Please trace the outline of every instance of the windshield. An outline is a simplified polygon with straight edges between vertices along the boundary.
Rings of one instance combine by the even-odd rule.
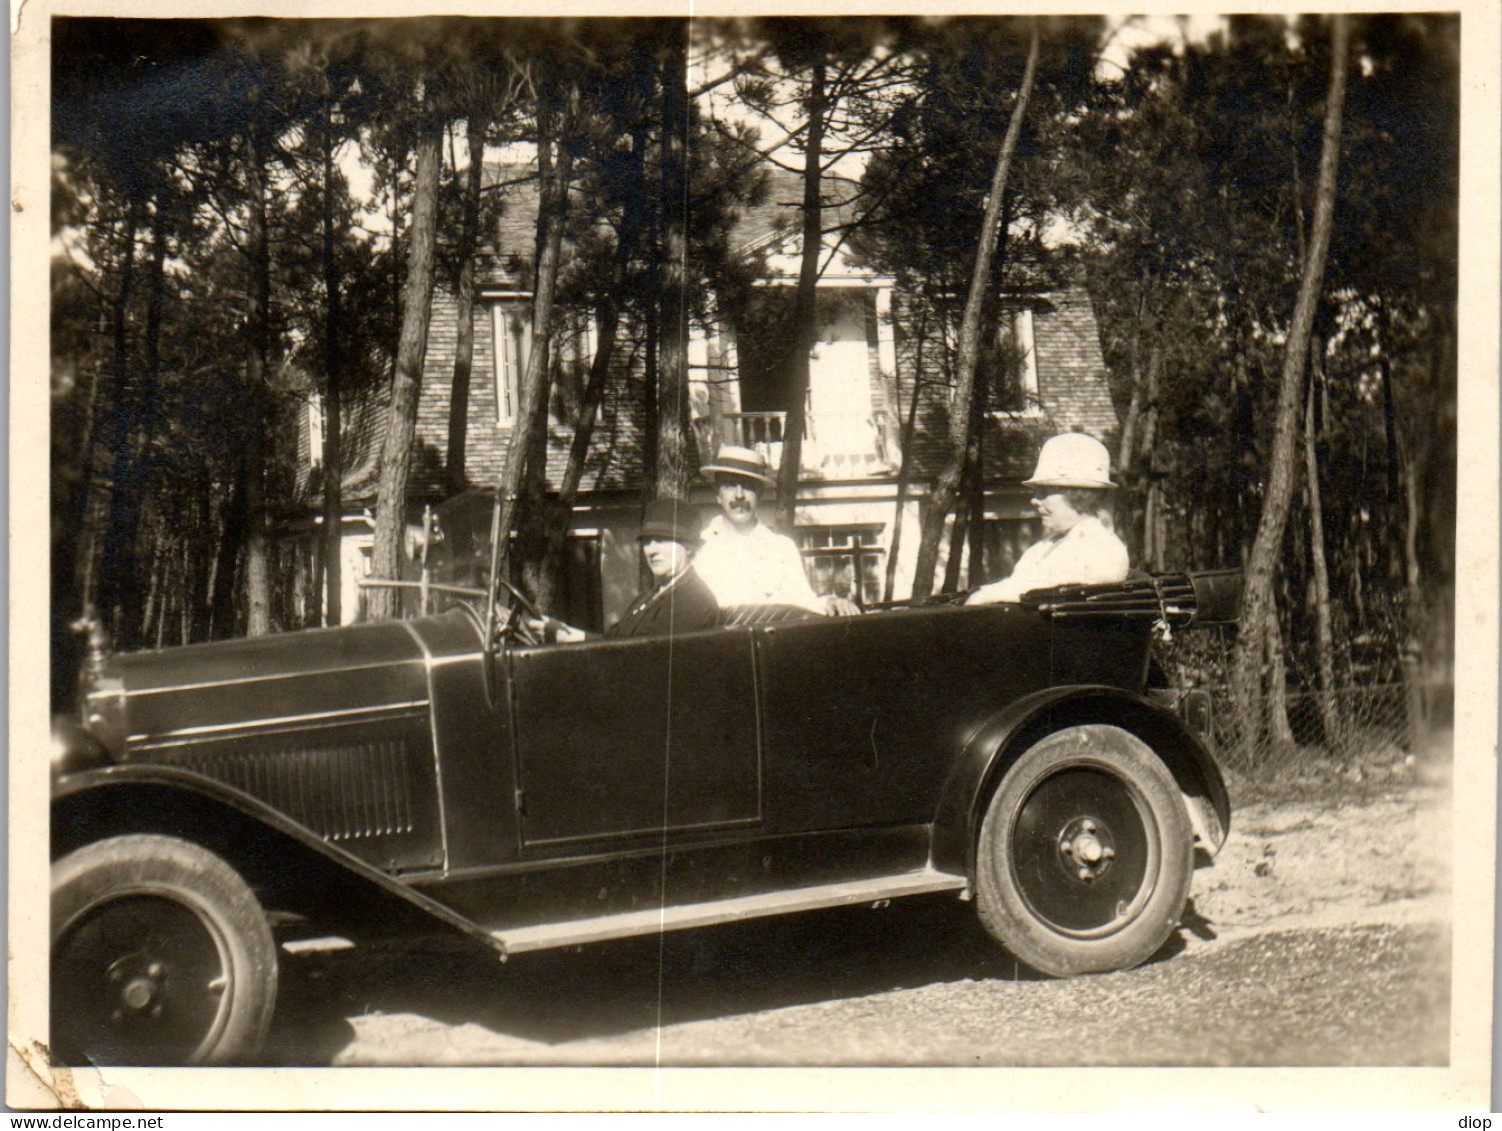
[[[439,506],[434,517],[434,528],[427,555],[427,565],[431,582],[440,585],[470,587],[483,591],[488,585],[491,555],[491,533],[494,505],[494,493],[473,491],[452,498]],[[445,607],[453,601],[453,595],[435,594],[437,607]]]

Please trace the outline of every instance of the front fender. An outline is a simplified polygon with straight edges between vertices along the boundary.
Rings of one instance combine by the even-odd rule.
[[[390,896],[504,953],[500,943],[481,926],[389,875],[244,792],[187,770],[150,764],[131,764],[89,769],[59,777],[53,783],[51,840],[53,860],[83,845],[108,836],[152,832],[195,840],[223,857],[255,887],[293,898],[313,877],[320,883],[355,881],[355,889]]]
[[[1172,772],[1184,796],[1194,830],[1202,847],[1213,856],[1223,844],[1229,831],[1230,807],[1224,780],[1212,754],[1179,718],[1145,697],[1113,686],[1079,686],[1048,689],[1023,697],[984,721],[970,736],[942,794],[935,821],[932,852],[934,867],[974,878],[975,842],[991,793],[1017,758],[1042,736],[1067,726],[1100,724],[1120,726],[1146,743]]]

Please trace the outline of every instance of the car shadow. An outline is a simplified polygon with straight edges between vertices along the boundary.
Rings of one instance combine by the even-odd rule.
[[[515,956],[503,964],[494,953],[458,936],[425,937],[350,948],[285,955],[283,985],[270,1043],[273,1064],[330,1064],[357,1036],[350,1020],[371,1013],[413,1013],[446,1025],[468,1024],[535,1042],[558,1045],[674,1024],[867,996],[904,988],[966,980],[1038,981],[1042,978],[1019,963],[985,933],[969,904],[939,896],[913,898],[875,909],[868,906],[825,910]]]
[[[1185,952],[1189,945],[1187,936],[1191,935],[1202,941],[1214,941],[1219,937],[1214,924],[1198,912],[1192,898],[1187,903],[1181,916],[1179,926],[1153,955],[1142,964],[1142,968],[1149,968],[1171,960]]]

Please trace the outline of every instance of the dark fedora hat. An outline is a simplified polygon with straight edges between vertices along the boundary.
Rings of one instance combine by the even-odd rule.
[[[639,540],[667,539],[690,545],[698,544],[700,533],[700,516],[697,508],[682,500],[666,498],[652,501],[644,508]]]
[[[750,480],[764,486],[775,486],[775,481],[767,473],[767,460],[763,454],[752,449],[727,445],[720,447],[713,460],[701,466],[701,472],[707,476],[728,475]]]

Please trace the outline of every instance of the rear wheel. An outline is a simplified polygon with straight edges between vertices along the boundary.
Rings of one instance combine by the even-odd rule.
[[[1193,867],[1192,829],[1176,782],[1152,750],[1130,733],[1110,725],[1069,727],[1046,737],[1023,753],[992,796],[977,844],[977,900],[980,917],[990,933],[1018,958],[1042,973],[1059,976],[1126,969],[1150,958],[1176,929],[1188,896]]]
[[[276,997],[277,963],[275,947],[260,904],[238,873],[221,858],[194,843],[163,835],[128,835],[92,843],[59,860],[52,868],[51,1040],[54,1058],[68,1064],[151,1065],[240,1063],[254,1054],[268,1029]]]

